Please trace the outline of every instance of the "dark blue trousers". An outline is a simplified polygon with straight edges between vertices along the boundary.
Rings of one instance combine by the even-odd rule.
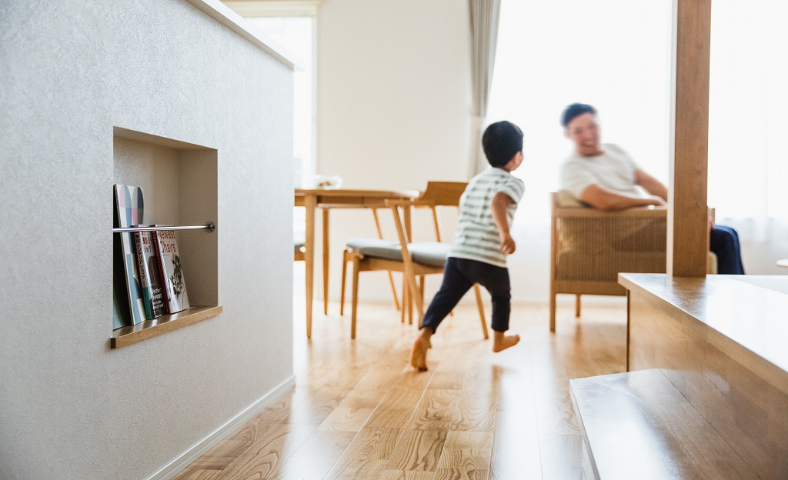
[[[716,254],[718,263],[718,274],[744,274],[738,235],[734,229],[723,225],[715,225],[714,229],[710,231],[710,250]]]
[[[492,330],[500,332],[508,331],[511,306],[510,283],[508,269],[473,260],[449,257],[445,265],[442,284],[440,289],[431,302],[425,314],[420,328],[430,327],[434,333],[441,322],[456,306],[467,291],[477,283],[483,286],[492,295]]]

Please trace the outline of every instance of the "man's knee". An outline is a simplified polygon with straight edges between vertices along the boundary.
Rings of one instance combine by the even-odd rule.
[[[722,226],[718,226],[710,232],[710,243],[713,250],[716,247],[724,248],[725,246],[735,248],[738,242],[738,238],[735,230],[729,227]]]

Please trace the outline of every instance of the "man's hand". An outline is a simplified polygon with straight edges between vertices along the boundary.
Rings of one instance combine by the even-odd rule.
[[[644,171],[638,168],[635,172],[635,184],[644,188],[649,194],[657,196],[666,201],[668,193],[667,189],[661,182]]]
[[[508,232],[501,234],[501,242],[500,251],[505,254],[511,254],[515,252],[516,248],[516,244],[514,240]]]
[[[655,195],[651,195],[650,198],[653,202],[652,205],[657,206],[667,206],[667,203],[659,196]]]

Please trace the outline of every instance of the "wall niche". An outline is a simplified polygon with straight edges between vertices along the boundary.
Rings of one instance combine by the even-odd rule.
[[[185,230],[176,232],[181,265],[191,308],[178,313],[167,315],[132,326],[125,326],[112,331],[110,347],[115,348],[127,345],[203,320],[217,316],[223,309],[218,305],[218,188],[217,167],[218,153],[216,149],[119,127],[113,127],[113,184],[133,185],[142,188],[144,202],[143,225],[204,225],[211,220],[217,227],[212,233],[205,230]],[[113,277],[116,283],[126,278],[115,270]],[[125,292],[125,282],[122,286],[114,285],[117,292]],[[112,185],[107,186],[107,198],[111,199]],[[128,301],[119,302],[122,308],[128,308]],[[114,270],[123,262],[113,261]],[[113,256],[120,254],[115,247]]]

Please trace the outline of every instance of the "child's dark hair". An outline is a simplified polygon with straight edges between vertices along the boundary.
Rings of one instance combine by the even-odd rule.
[[[523,143],[523,134],[520,128],[508,121],[499,121],[488,126],[483,135],[482,142],[483,149],[489,163],[494,167],[503,167],[512,159],[515,154],[522,151]]]
[[[577,103],[573,103],[567,107],[563,112],[561,118],[561,125],[565,128],[567,128],[569,123],[575,118],[585,113],[590,113],[596,116],[597,112],[596,109],[590,105]]]

